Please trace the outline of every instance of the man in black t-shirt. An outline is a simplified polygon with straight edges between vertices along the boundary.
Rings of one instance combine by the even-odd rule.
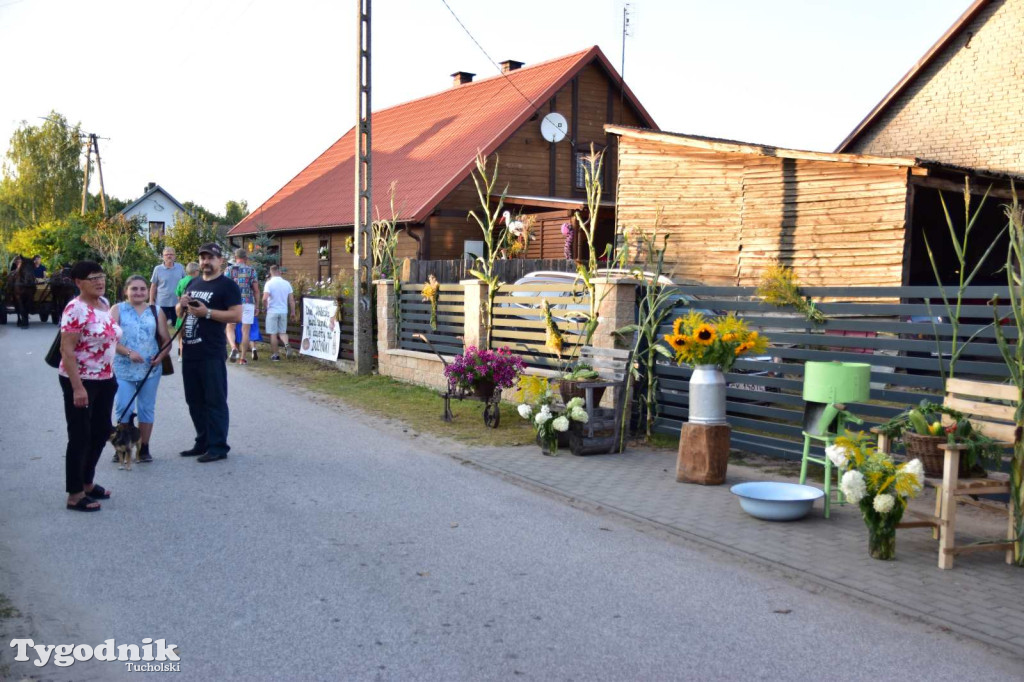
[[[181,456],[198,456],[199,462],[208,462],[226,458],[230,448],[227,443],[229,416],[227,398],[226,344],[225,324],[240,322],[242,314],[242,299],[238,286],[222,274],[222,252],[219,245],[210,242],[199,249],[200,277],[192,278],[176,305],[179,318],[184,317],[182,348],[182,373],[185,397],[196,432],[195,444],[191,449],[181,452]]]

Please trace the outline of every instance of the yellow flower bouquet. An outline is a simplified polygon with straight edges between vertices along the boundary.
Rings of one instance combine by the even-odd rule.
[[[677,318],[673,324],[672,333],[664,335],[664,339],[674,354],[677,364],[694,366],[714,365],[725,372],[729,371],[737,359],[743,355],[764,353],[767,348],[768,339],[749,329],[745,321],[739,319],[732,313],[708,320],[700,311],[691,311],[687,315]]]

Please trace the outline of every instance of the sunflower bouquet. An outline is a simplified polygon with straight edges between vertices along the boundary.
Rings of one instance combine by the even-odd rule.
[[[859,506],[864,520],[869,530],[869,550],[872,558],[887,560],[894,558],[896,526],[901,520],[909,499],[914,497],[922,490],[924,477],[924,466],[918,458],[902,464],[896,464],[889,455],[876,449],[863,433],[852,437],[839,437],[826,450],[826,455],[841,473],[840,490],[848,501]]]
[[[664,340],[674,353],[677,363],[693,366],[704,365],[715,365],[723,371],[730,371],[737,358],[743,355],[764,353],[767,348],[768,339],[749,329],[746,322],[735,317],[733,313],[708,320],[700,311],[691,311],[686,315],[675,320],[670,334],[664,335]]]

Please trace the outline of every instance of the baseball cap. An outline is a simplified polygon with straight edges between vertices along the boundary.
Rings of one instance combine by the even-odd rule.
[[[206,243],[199,248],[198,253],[201,254],[206,253],[214,256],[219,258],[223,256],[221,248],[218,244],[214,243]]]

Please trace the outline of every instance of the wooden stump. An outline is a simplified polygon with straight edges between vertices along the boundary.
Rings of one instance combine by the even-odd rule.
[[[719,485],[725,482],[730,446],[730,427],[726,425],[706,425],[686,423],[682,426],[677,463],[677,481],[705,485]]]

